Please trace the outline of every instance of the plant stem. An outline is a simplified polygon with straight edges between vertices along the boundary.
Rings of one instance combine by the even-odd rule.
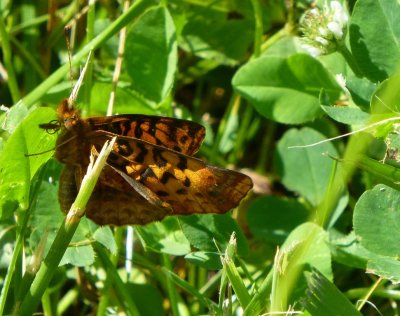
[[[102,291],[104,293],[101,296],[98,308],[96,315],[106,315],[106,309],[108,305],[110,295],[110,291],[112,284],[112,280],[111,276],[107,273],[107,277]],[[108,267],[107,272],[111,269],[116,270],[118,259],[120,252],[120,248],[122,244],[122,236],[123,230],[121,227],[117,227],[115,230],[114,237],[117,245],[118,245],[116,254],[115,255],[111,255],[111,257],[108,261],[113,265],[110,267]]]
[[[178,295],[176,290],[174,286],[174,284],[170,278],[166,278],[166,284],[171,306],[172,316],[176,316],[180,315],[178,307]],[[171,262],[169,256],[166,254],[162,254],[163,262],[164,267],[170,270],[172,269]]]
[[[84,90],[84,95],[86,106],[86,111],[90,113],[91,103],[91,94],[93,82],[93,66],[92,61],[94,57],[92,54],[88,61],[87,69],[85,79],[85,84],[83,88]],[[87,21],[86,28],[87,32],[86,37],[89,43],[94,37],[95,12],[95,0],[90,0],[88,4]]]
[[[126,27],[123,27],[120,31],[119,35],[119,39],[118,52],[113,75],[112,84],[112,88],[109,99],[107,110],[107,116],[111,116],[113,113],[113,109],[115,101],[118,82],[121,72],[124,52],[125,50],[126,35],[127,31]],[[123,10],[124,14],[129,8],[130,4],[130,0],[124,0]]]
[[[7,82],[14,104],[20,99],[20,95],[12,61],[12,55],[11,50],[10,41],[4,22],[3,17],[0,17],[0,34],[4,59],[5,66],[7,70]]]
[[[38,272],[35,277],[29,291],[23,300],[19,312],[22,315],[32,315],[36,309],[43,294],[50,282],[80,222],[80,218],[84,215],[84,210],[94,188],[102,169],[106,162],[108,156],[112,150],[112,147],[115,142],[115,138],[110,142],[106,142],[93,167],[89,164],[88,172],[84,178],[81,187],[77,196],[61,226],[45,259],[41,265]]]
[[[112,263],[106,254],[102,245],[95,243],[94,246],[96,253],[98,257],[102,263],[103,267],[106,269],[108,276],[112,281],[111,283],[114,285],[115,292],[119,300],[124,307],[127,315],[140,315],[140,314],[133,300],[124,283],[121,279],[117,271],[114,267]]]
[[[261,11],[261,9],[259,0],[251,0],[254,12],[255,23],[254,42],[253,57],[257,57],[260,55],[261,51],[261,47],[263,32],[262,9]]]
[[[348,49],[345,44],[338,44],[338,50],[342,55],[345,59],[348,65],[356,76],[362,78],[360,77],[364,77],[364,76],[362,72],[352,54]]]

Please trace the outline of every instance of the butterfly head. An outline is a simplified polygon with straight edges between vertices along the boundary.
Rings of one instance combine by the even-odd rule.
[[[57,109],[57,114],[61,123],[64,124],[65,128],[69,130],[73,129],[77,124],[78,126],[80,116],[78,110],[74,107],[73,106],[68,99],[64,99],[60,104]]]

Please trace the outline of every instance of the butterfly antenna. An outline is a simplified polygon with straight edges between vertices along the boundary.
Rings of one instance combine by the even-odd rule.
[[[64,30],[65,40],[66,38],[67,50],[68,54],[69,70],[71,87],[71,91],[73,91],[74,85],[73,85],[72,66],[71,46],[71,31],[72,27],[71,24],[69,24],[65,26]]]
[[[65,141],[61,143],[56,145],[54,148],[40,152],[31,154],[25,154],[25,157],[38,156],[46,153],[51,152],[73,140],[77,138],[76,134]]]

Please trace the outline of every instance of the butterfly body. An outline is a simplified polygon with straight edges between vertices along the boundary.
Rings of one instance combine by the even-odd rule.
[[[122,115],[82,119],[76,109],[70,107],[65,99],[57,109],[61,131],[57,141],[55,157],[66,166],[60,180],[59,196],[61,207],[67,213],[76,195],[89,162],[90,152],[99,152],[106,141],[117,135],[115,144],[87,206],[86,215],[100,225],[110,224],[117,225],[144,224],[161,219],[168,215],[181,215],[199,213],[223,213],[236,206],[252,187],[251,179],[241,173],[211,166],[192,156],[198,150],[205,136],[205,128],[194,122],[163,117],[140,115]]]

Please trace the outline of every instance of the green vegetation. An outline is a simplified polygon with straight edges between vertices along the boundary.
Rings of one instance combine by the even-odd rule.
[[[139,0],[132,3],[73,1],[62,5],[55,1],[17,2],[6,0],[0,2],[0,215],[0,314],[31,315],[36,311],[49,315],[124,314],[131,315],[263,315],[271,313],[318,315],[398,315],[400,295],[400,177],[399,173],[400,41],[400,4],[394,0],[351,0],[347,1],[271,0]],[[83,117],[128,113],[177,117],[193,120],[205,126],[208,133],[198,155],[212,165],[239,170],[253,177],[254,189],[235,211],[221,215],[168,216],[163,221],[135,227],[101,227],[79,215],[91,193],[84,185],[68,217],[61,213],[57,195],[62,165],[52,157],[57,135],[38,126],[56,119],[56,106],[71,93],[71,78],[76,79],[88,59],[88,68],[77,101]],[[68,25],[68,41],[64,36],[64,28]],[[69,62],[67,46],[73,54]]]

